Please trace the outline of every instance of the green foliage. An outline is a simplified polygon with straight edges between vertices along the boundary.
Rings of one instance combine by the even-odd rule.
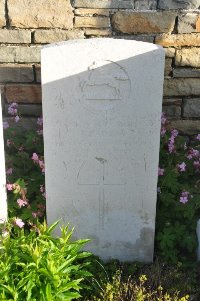
[[[61,228],[61,237],[53,237],[52,233],[58,222],[48,228],[45,222],[42,224],[37,224],[35,229],[28,233],[25,233],[24,229],[19,229],[8,224],[4,230],[0,238],[0,300],[13,301],[59,301],[63,300],[68,301],[79,298],[81,290],[86,288],[83,283],[84,279],[92,275],[87,271],[86,264],[81,263],[82,259],[88,257],[90,254],[86,252],[80,252],[81,249],[89,240],[83,240],[71,241],[72,232],[67,226]],[[87,260],[87,264],[90,262]]]
[[[158,185],[159,189],[157,202],[156,231],[156,249],[158,253],[165,261],[174,263],[178,262],[189,262],[196,261],[197,240],[196,233],[197,220],[200,218],[200,183],[199,179],[200,171],[198,167],[200,163],[199,158],[200,143],[198,139],[190,142],[185,138],[178,135],[173,137],[173,131],[167,131],[161,139],[160,160],[159,166],[163,171],[159,178]],[[169,152],[170,138],[173,145],[173,150]],[[182,163],[182,169],[180,166]]]
[[[94,296],[89,299],[91,301],[148,301],[185,301],[189,300],[189,296],[187,295],[183,297],[179,297],[179,295],[177,292],[170,295],[167,293],[163,292],[163,288],[159,285],[157,289],[153,290],[146,285],[147,279],[146,275],[142,275],[139,277],[139,281],[135,281],[130,276],[126,281],[122,279],[121,274],[118,270],[113,277],[111,281],[106,283],[101,292],[99,297]]]

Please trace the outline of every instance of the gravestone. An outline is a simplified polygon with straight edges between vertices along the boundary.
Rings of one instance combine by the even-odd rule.
[[[6,197],[7,199],[6,192],[6,183],[5,168],[5,164],[4,147],[3,132],[2,117],[1,98],[1,94],[0,97],[0,163],[1,161],[0,168],[0,223],[4,223],[7,218],[7,206]]]
[[[122,261],[127,260],[151,261],[153,257],[156,206],[156,194],[159,153],[160,119],[162,103],[162,97],[164,66],[164,52],[162,48],[152,44],[127,40],[107,39],[92,39],[63,42],[46,46],[42,50],[42,78],[43,100],[44,135],[47,203],[47,222],[51,223],[61,218],[63,222],[75,227],[74,238],[91,238],[87,248],[105,260],[116,258]]]

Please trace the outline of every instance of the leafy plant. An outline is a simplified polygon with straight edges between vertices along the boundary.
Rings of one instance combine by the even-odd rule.
[[[158,252],[166,261],[175,263],[179,261],[183,262],[196,261],[196,256],[197,242],[196,231],[197,221],[200,217],[200,182],[199,178],[200,174],[200,135],[195,136],[193,140],[189,142],[188,138],[179,135],[176,129],[168,130],[166,129],[167,123],[165,116],[163,114],[162,118],[161,141],[160,155],[159,172],[158,191],[156,223],[156,247]]]
[[[81,249],[89,240],[83,240],[71,241],[72,230],[67,226],[61,228],[61,237],[53,237],[52,232],[59,222],[57,222],[48,228],[45,222],[37,225],[34,230],[25,234],[25,231],[9,224],[4,229],[1,236],[0,251],[0,300],[21,301],[59,301],[64,300],[68,301],[79,298],[82,288],[87,289],[83,283],[84,278],[91,276],[86,267],[89,262],[87,259],[85,264],[81,263],[83,258],[87,258],[90,254],[87,252],[80,252]]]

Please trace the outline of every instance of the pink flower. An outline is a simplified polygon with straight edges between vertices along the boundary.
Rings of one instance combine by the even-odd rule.
[[[17,116],[16,115],[14,119],[16,123],[19,122],[20,118],[18,115]]]
[[[39,160],[39,165],[43,173],[45,172],[45,166],[43,161],[41,160]]]
[[[43,126],[43,118],[41,117],[37,119],[37,123],[39,126]]]
[[[35,153],[34,152],[31,159],[35,162],[38,163],[39,162],[39,158],[37,154]]]
[[[158,176],[163,176],[164,174],[164,169],[161,169],[159,166],[158,169]]]
[[[6,121],[4,121],[3,124],[3,129],[5,129],[9,128],[9,123]]]
[[[7,189],[7,190],[12,191],[13,189],[13,184],[8,184],[6,185]]]
[[[43,134],[43,130],[41,129],[42,130],[37,130],[37,134],[40,136],[44,135]]]
[[[182,163],[177,165],[178,168],[180,172],[185,172],[186,170],[186,165],[183,161]]]
[[[161,124],[164,125],[166,124],[166,119],[167,121],[165,113],[163,112],[162,111],[161,118]]]
[[[179,201],[184,204],[188,202],[189,200],[189,194],[190,196],[189,192],[185,191],[184,190],[181,194]]]
[[[165,137],[164,136],[166,132],[166,128],[162,127],[161,130],[161,137]]]
[[[198,171],[200,170],[200,161],[195,161],[194,160],[193,165],[197,172]]]
[[[14,169],[10,168],[6,170],[6,174],[8,175],[12,175],[13,171],[13,170]]]
[[[196,138],[196,139],[200,141],[200,134],[198,134]]]
[[[16,218],[15,220],[15,224],[20,228],[23,228],[25,224],[20,218]]]
[[[32,212],[32,214],[33,218],[37,218],[37,212]]]
[[[192,148],[190,148],[186,157],[189,159],[191,159],[195,157],[196,158],[198,158],[200,154],[199,151]]]
[[[8,114],[9,114],[13,116],[17,115],[17,110],[18,104],[17,103],[13,103],[9,105],[8,110]]]
[[[22,199],[18,199],[17,202],[20,208],[25,206],[29,204],[28,203],[27,201]]]

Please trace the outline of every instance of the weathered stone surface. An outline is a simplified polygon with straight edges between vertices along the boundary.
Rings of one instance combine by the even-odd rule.
[[[192,34],[171,34],[173,35],[164,34],[156,36],[155,43],[161,45],[165,47],[174,46],[172,47],[187,46],[200,46],[200,34],[190,33]]]
[[[142,35],[140,34],[138,35],[126,35],[114,36],[113,38],[119,39],[134,40],[144,42],[153,43],[155,38],[155,35],[144,35],[146,34]]]
[[[164,51],[155,45],[141,42],[103,38],[71,41],[42,48],[43,109],[44,127],[46,193],[47,191],[47,219],[49,224],[60,217],[65,222],[76,225],[75,237],[87,237],[92,239],[88,249],[106,260],[110,258],[116,258],[122,261],[126,260],[152,261],[153,255],[157,174],[159,151],[159,140],[160,120],[164,66]],[[56,197],[56,206],[52,206]],[[56,176],[53,174],[56,166]]]
[[[187,135],[194,135],[199,133],[200,131],[200,124],[199,120],[177,120],[175,121],[171,121],[169,127],[171,128],[175,128],[181,133]]]
[[[13,63],[17,62],[22,63],[29,63],[36,62],[34,63],[40,62],[40,51],[41,47],[37,46],[28,47],[18,46],[0,46],[0,63]]]
[[[185,13],[187,14],[182,14],[178,15],[178,33],[185,33],[200,32],[200,18],[199,14],[195,13]]]
[[[33,69],[32,65],[24,65],[22,64],[18,65],[14,64],[11,64],[7,65],[0,65],[0,81],[1,83],[16,82],[31,82],[34,80],[34,76]]]
[[[170,48],[164,48],[165,52],[165,56],[169,58],[174,58],[175,56],[175,48],[168,47]]]
[[[19,104],[18,107],[18,111],[20,112],[20,116],[33,116],[38,117],[42,115],[42,108],[41,104]],[[5,112],[9,111],[8,110],[8,106],[10,105],[6,104],[5,105]]]
[[[169,105],[165,106],[164,104],[163,108],[163,112],[167,113],[166,114],[166,117],[169,118],[180,118],[181,116],[181,107],[179,106],[173,105],[167,106]]]
[[[72,30],[66,31],[68,30],[61,30],[57,29],[55,30],[36,30],[34,34],[34,42],[37,43],[49,43],[62,41],[67,40],[76,39],[80,39],[84,38],[84,31],[80,30]]]
[[[158,8],[161,9],[167,10],[184,9],[198,9],[200,6],[199,0],[158,0]]]
[[[14,30],[0,29],[0,43],[10,43],[8,44],[17,43],[31,43],[31,31],[25,30]]]
[[[85,35],[88,36],[110,36],[112,35],[112,31],[109,29],[96,29],[86,28],[85,31]]]
[[[5,0],[0,0],[0,27],[2,27],[6,25],[5,12]]]
[[[135,9],[138,10],[146,10],[150,9],[151,10],[155,10],[157,6],[157,0],[135,0]]]
[[[172,59],[170,58],[166,58],[165,61],[165,76],[170,76],[171,72],[172,72]]]
[[[69,0],[8,0],[8,13],[11,26],[22,28],[39,28],[43,27],[50,28],[62,28],[69,29],[73,27],[73,14],[71,5]]]
[[[163,101],[163,105],[172,105],[181,106],[182,104],[182,98],[164,98]]]
[[[118,8],[116,9],[120,8],[129,9],[134,8],[134,0],[75,0],[74,6],[80,8]]]
[[[107,17],[75,17],[75,27],[78,28],[106,28],[110,27],[110,19]]]
[[[116,13],[115,13],[112,18],[112,23],[114,30],[124,33],[129,33],[127,34],[136,33],[155,33],[172,32],[175,22],[176,13],[168,12],[157,12],[145,11],[141,12],[131,11],[120,11]]]
[[[40,83],[41,81],[41,66],[39,65],[35,65],[34,68],[35,70],[36,82]]]
[[[196,78],[200,77],[200,69],[188,68],[174,68],[173,73],[173,77],[179,77],[188,78],[192,78],[192,77]]]
[[[75,15],[80,16],[92,16],[96,15],[103,16],[107,16],[107,17],[109,16],[111,11],[109,10],[111,9],[106,9],[100,8],[92,9],[78,8],[80,9],[75,9]]]
[[[193,98],[191,99],[184,99],[183,104],[183,117],[194,118],[200,118],[200,98]]]
[[[185,96],[196,95],[200,95],[200,78],[177,78],[173,79],[165,79],[164,84],[164,96]]]
[[[179,66],[183,66],[198,67],[196,68],[200,67],[200,48],[196,48],[195,47],[188,49],[187,48],[179,50],[176,51],[175,60],[175,65]]]
[[[34,84],[30,85],[22,85],[24,84],[12,85],[11,84],[5,86],[5,95],[7,102],[11,103],[12,102],[14,101],[20,103],[41,103],[42,96],[41,95],[41,86],[39,85]]]

